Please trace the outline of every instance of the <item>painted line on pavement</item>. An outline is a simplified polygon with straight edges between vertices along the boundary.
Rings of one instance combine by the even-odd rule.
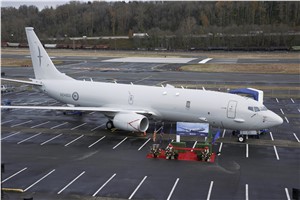
[[[70,130],[74,130],[80,127],[85,125],[86,124],[88,123],[84,123],[82,124],[77,126],[70,129]]]
[[[114,174],[100,187],[92,196],[94,197],[108,184],[116,175],[116,173]]]
[[[54,169],[48,173],[34,183],[25,189],[24,192],[25,192],[41,181],[51,174],[56,170]]]
[[[222,147],[223,145],[222,141],[219,148],[219,153],[221,153]]]
[[[207,58],[202,60],[198,63],[200,64],[204,64],[213,59],[214,58]]]
[[[68,143],[64,145],[65,147],[69,145],[83,137],[85,135],[82,135],[80,136]]]
[[[7,136],[3,138],[1,138],[1,141],[8,138],[18,134],[20,133],[20,131],[15,133],[14,133]]]
[[[58,134],[60,135],[57,135],[54,137],[40,144],[41,145],[43,145],[61,136],[63,134]]]
[[[115,146],[112,148],[115,149],[122,143],[127,139],[127,137],[125,138]]]
[[[12,175],[2,181],[1,183],[3,183],[7,181],[15,176],[19,174],[27,169],[27,167],[24,168]]]
[[[31,120],[17,124],[10,126],[13,127],[14,127],[26,124],[32,122],[32,120]]]
[[[69,183],[56,194],[59,194],[61,193],[67,188],[78,179],[86,172],[84,171],[80,174]]]
[[[279,102],[278,98],[275,98],[277,103],[279,103]]]
[[[246,158],[250,157],[249,156],[249,146],[250,145],[246,144]]]
[[[222,138],[224,138],[225,137],[226,129],[223,130]]]
[[[147,177],[146,175],[142,180],[137,187],[133,192],[128,199],[131,200],[129,199],[133,199],[132,198],[137,191],[146,179]]]
[[[207,200],[211,199],[210,198],[213,186],[213,183],[215,182],[211,181],[208,193],[207,198]]]
[[[1,125],[8,123],[14,120],[7,120],[9,121],[2,122]]]
[[[29,128],[35,128],[46,124],[50,122],[51,121],[48,121],[37,125],[35,125]]]
[[[286,196],[287,196],[287,200],[291,200],[289,193],[288,188],[285,188]]]
[[[245,186],[245,200],[249,200],[249,188],[247,183]]]
[[[147,138],[149,139],[137,150],[140,151],[151,139],[152,138]]]
[[[269,132],[270,136],[272,141],[274,141],[274,139],[272,133],[273,132]]]
[[[105,123],[92,129],[90,130],[93,131],[105,125]]]
[[[49,129],[54,129],[58,127],[62,126],[68,123],[69,122],[65,122],[63,123],[52,127]]]
[[[284,117],[287,123],[289,123],[289,119],[288,121],[287,117]]]
[[[295,133],[293,133],[293,134],[299,144],[300,141]]]
[[[279,160],[279,157],[276,146],[274,144],[273,148],[274,146],[274,150],[276,155],[277,160]]]
[[[295,103],[293,99],[291,97],[291,102],[294,103]]]
[[[39,133],[34,135],[19,142],[16,144],[20,144],[35,137],[43,133],[41,132]]]
[[[280,109],[281,113],[284,115],[285,114],[281,108]]]
[[[167,199],[167,200],[171,200],[170,199],[177,185],[179,180],[181,179],[177,178],[171,190]]]
[[[105,138],[107,136],[103,136],[103,137],[99,139],[95,142],[88,146],[88,148],[90,148]]]

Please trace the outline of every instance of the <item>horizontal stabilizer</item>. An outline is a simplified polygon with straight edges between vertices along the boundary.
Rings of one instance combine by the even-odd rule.
[[[1,80],[6,81],[21,83],[33,85],[39,86],[43,86],[42,85],[41,81],[38,81],[34,79],[31,80],[33,81],[28,81],[13,79],[1,78]]]

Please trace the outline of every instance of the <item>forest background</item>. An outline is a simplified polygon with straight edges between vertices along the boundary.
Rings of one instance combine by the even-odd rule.
[[[32,26],[44,43],[59,43],[69,47],[74,46],[72,38],[86,38],[76,41],[76,45],[92,47],[96,45],[103,45],[113,49],[138,49],[153,50],[157,49],[170,50],[193,50],[226,49],[231,50],[284,49],[290,49],[295,46],[300,46],[300,1],[223,1],[215,2],[211,1],[157,2],[152,1],[146,2],[101,2],[97,1],[89,2],[72,1],[67,4],[56,7],[47,7],[39,11],[36,6],[21,6],[17,9],[12,7],[1,8],[1,42],[26,42],[24,26]],[[114,39],[115,36],[127,36],[127,39]],[[103,39],[102,36],[112,36],[108,39]],[[134,33],[143,33],[136,37]]]

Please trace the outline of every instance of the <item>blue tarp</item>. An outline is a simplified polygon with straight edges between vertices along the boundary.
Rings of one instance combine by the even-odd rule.
[[[246,88],[239,88],[241,89],[230,90],[229,93],[234,94],[246,94],[252,96],[257,102],[259,97],[259,93],[260,92],[256,91]]]

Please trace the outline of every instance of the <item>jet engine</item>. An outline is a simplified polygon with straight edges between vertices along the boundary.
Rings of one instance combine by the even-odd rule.
[[[113,126],[119,129],[131,131],[140,132],[144,132],[148,129],[149,125],[149,121],[148,118],[142,115],[134,113],[119,113],[115,115],[113,119]]]

